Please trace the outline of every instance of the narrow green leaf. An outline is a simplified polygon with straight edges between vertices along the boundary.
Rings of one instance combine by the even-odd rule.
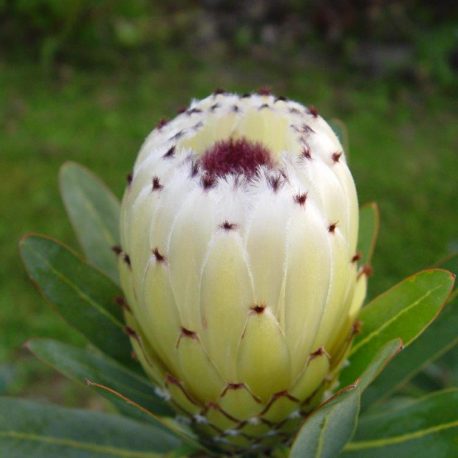
[[[89,262],[98,268],[117,283],[119,282],[116,256],[112,250],[113,245],[119,245],[119,201],[101,180],[87,169],[76,163],[68,162],[61,167],[59,175],[60,190],[63,201],[74,230],[82,248]]]
[[[372,403],[384,400],[408,382],[423,368],[438,358],[452,347],[458,344],[458,299],[453,302],[446,304],[443,310],[435,321],[427,328],[423,334],[390,363],[380,376],[368,389],[363,398],[363,405],[365,409]]]
[[[361,394],[389,361],[401,348],[400,340],[394,340],[383,347],[379,353],[373,360],[359,380],[343,389],[327,402],[308,418],[296,437],[291,449],[290,458],[335,458],[354,433],[359,413]]]
[[[174,412],[166,402],[156,394],[154,385],[138,374],[127,369],[115,361],[101,354],[96,354],[90,351],[49,339],[32,339],[26,346],[41,360],[50,365],[70,379],[84,383],[88,380],[111,388],[155,414],[160,415],[173,416]],[[105,390],[99,392],[111,401],[115,401],[116,406],[120,406],[118,399]],[[133,412],[131,408],[126,411],[124,413]],[[138,418],[145,418],[141,414]]]
[[[360,261],[362,265],[369,265],[374,251],[379,230],[380,220],[379,210],[376,203],[372,202],[364,205],[360,208],[359,219],[359,223],[358,246],[357,250],[361,257]]]
[[[341,456],[347,458],[384,458],[392,456],[398,457],[435,458],[456,458],[458,450],[458,389],[451,389],[437,392],[398,408],[371,415],[362,416],[354,439],[345,448],[344,452]]]
[[[146,425],[120,416],[74,409],[70,409],[27,401],[8,398],[0,398],[0,456],[8,458],[158,458],[180,446],[180,440],[168,433],[151,425]]]
[[[46,299],[56,307],[70,326],[75,328],[100,350],[125,364],[132,366],[131,347],[128,337],[123,330],[124,326],[121,308],[115,302],[116,297],[122,294],[118,288],[104,275],[90,266],[63,245],[49,238],[37,235],[30,235],[21,241],[20,246],[22,257],[27,270],[31,278],[39,288]]]
[[[453,285],[454,280],[453,275],[446,271],[438,269],[433,269],[421,272],[406,279],[386,292],[377,297],[362,310],[359,318],[362,323],[362,332],[356,338],[349,359],[349,364],[343,371],[341,375],[341,383],[346,384],[351,383],[362,373],[385,343],[395,338],[401,338],[406,347],[418,337],[437,315],[448,296]]]

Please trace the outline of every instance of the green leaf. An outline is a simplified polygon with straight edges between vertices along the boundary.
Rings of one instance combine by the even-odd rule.
[[[123,293],[104,275],[90,266],[63,245],[49,238],[36,235],[30,235],[21,241],[20,246],[21,254],[27,270],[31,278],[39,288],[46,299],[55,305],[67,323],[79,331],[94,345],[108,355],[130,366],[134,364],[131,357],[131,346],[128,338],[124,331],[124,326],[121,308],[114,300]]]
[[[384,458],[388,457],[443,458],[456,458],[458,450],[458,389],[451,389],[437,392],[398,408],[392,409],[371,415],[362,416],[354,439],[345,448],[342,458]]]
[[[343,389],[325,403],[307,419],[296,437],[291,450],[290,458],[335,458],[339,452],[353,435],[357,422],[360,405],[361,394],[389,361],[400,349],[402,345],[400,340],[394,340],[383,347],[379,353],[373,360],[359,380]]]
[[[368,389],[363,398],[363,405],[366,409],[370,404],[387,398],[413,378],[420,370],[435,360],[458,343],[458,299],[453,302],[446,304],[443,310],[435,321],[427,328],[423,334],[390,363],[377,380]]]
[[[49,339],[34,339],[28,342],[27,346],[39,359],[53,367],[70,379],[85,383],[89,380],[94,383],[106,386],[111,388],[155,414],[160,415],[173,416],[174,412],[166,402],[155,393],[155,387],[144,378],[136,373],[129,370],[112,360],[101,354],[96,354],[90,351]],[[117,407],[122,406],[117,398],[107,391],[100,391],[100,393],[116,404]],[[125,414],[133,412],[130,405],[130,409],[122,409]],[[145,416],[137,415],[139,419]]]
[[[152,458],[158,458],[180,446],[180,440],[163,430],[115,415],[65,408],[9,398],[0,398],[0,448],[1,456],[7,458]]]
[[[369,265],[374,251],[379,230],[380,220],[379,210],[376,203],[372,202],[364,205],[360,208],[359,219],[359,225],[358,246],[357,250],[361,257],[360,261],[362,265]]]
[[[421,272],[408,278],[376,298],[363,309],[359,317],[362,323],[362,331],[356,338],[349,357],[349,365],[342,371],[341,381],[344,385],[351,383],[362,373],[385,343],[395,338],[401,338],[406,347],[418,337],[437,315],[448,296],[453,285],[453,275],[446,271],[438,269],[433,269]]]
[[[59,175],[60,190],[63,201],[74,230],[82,248],[89,262],[98,268],[117,283],[119,282],[117,260],[112,247],[119,244],[119,201],[101,180],[88,170],[80,165],[72,162],[67,162],[61,167]]]

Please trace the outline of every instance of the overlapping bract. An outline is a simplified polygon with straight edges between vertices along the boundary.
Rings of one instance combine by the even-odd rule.
[[[314,109],[264,93],[242,97],[224,93],[216,93],[201,101],[195,101],[171,122],[161,122],[146,140],[138,156],[122,205],[119,259],[122,285],[128,304],[126,316],[136,354],[162,394],[203,434],[225,447],[262,446],[286,437],[293,431],[302,415],[310,411],[333,382],[351,341],[355,329],[354,322],[365,295],[366,276],[359,267],[356,246],[358,227],[358,204],[352,177],[348,169],[342,147],[332,130]],[[264,157],[262,162],[228,157],[229,146],[233,149],[240,145],[252,158]]]

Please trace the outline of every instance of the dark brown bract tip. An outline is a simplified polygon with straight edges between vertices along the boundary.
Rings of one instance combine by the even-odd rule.
[[[302,193],[295,195],[294,198],[295,203],[299,204],[300,206],[304,206],[306,202],[307,197],[307,193]]]
[[[131,267],[131,263],[130,256],[126,253],[123,258],[124,261],[129,268]]]
[[[167,152],[163,155],[163,158],[167,158],[165,159],[172,158],[174,156],[176,147],[175,146],[171,146]]]
[[[311,152],[310,148],[307,146],[303,148],[302,155],[305,159],[312,159]]]
[[[357,252],[351,259],[352,264],[353,263],[357,263],[361,258],[361,253]]]
[[[268,96],[272,94],[271,88],[267,86],[262,86],[264,87],[261,87],[256,91],[258,95],[264,96]]]
[[[165,262],[166,259],[164,255],[160,253],[159,249],[157,247],[155,248],[154,248],[152,252],[155,257],[156,261],[160,263]]]
[[[310,114],[315,118],[317,118],[319,114],[319,113],[316,107],[312,105],[313,106],[309,106],[308,109],[309,114]]]
[[[162,189],[163,189],[163,185],[160,183],[160,179],[156,176],[152,178],[152,191],[158,191]]]
[[[197,333],[184,327],[181,327],[181,336],[191,338],[197,338]]]
[[[339,162],[340,159],[342,155],[342,152],[334,152],[331,157],[332,157],[333,162],[335,163]]]
[[[206,173],[201,177],[201,184],[204,190],[208,190],[214,187],[216,183],[216,177],[213,175]]]
[[[133,175],[134,174],[131,173],[127,174],[126,179],[128,186],[130,186],[133,180]]]
[[[156,126],[156,129],[160,129],[159,130],[163,127],[168,124],[169,121],[167,119],[161,118],[163,119],[160,119]]]
[[[265,311],[266,305],[262,304],[258,304],[260,305],[254,305],[249,309],[256,314],[261,314]]]
[[[269,176],[267,179],[268,183],[272,190],[276,193],[284,183],[284,178],[282,174],[278,173],[279,174]]]
[[[117,245],[115,245],[111,247],[112,251],[118,256],[122,253],[123,250],[122,250],[121,246]]]
[[[235,229],[237,228],[237,224],[233,223],[230,223],[230,222],[226,220],[219,226],[220,228],[226,231],[230,231]]]
[[[126,325],[124,328],[125,333],[130,337],[137,339],[138,339],[138,336],[135,330],[131,327]]]

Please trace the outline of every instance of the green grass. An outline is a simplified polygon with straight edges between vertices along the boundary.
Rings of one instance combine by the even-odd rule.
[[[25,389],[45,375],[30,361],[21,345],[29,336],[50,336],[73,342],[82,342],[43,301],[27,278],[19,258],[17,244],[20,237],[28,231],[44,232],[76,247],[76,243],[58,194],[57,177],[59,166],[66,160],[81,162],[99,174],[119,196],[142,140],[160,118],[173,116],[176,109],[194,97],[204,96],[217,86],[244,92],[268,83],[277,92],[318,107],[325,117],[340,117],[349,129],[351,165],[362,202],[376,199],[381,207],[382,220],[381,233],[374,261],[374,276],[371,281],[371,293],[375,294],[409,274],[427,266],[457,247],[456,181],[458,140],[456,134],[456,114],[453,110],[452,99],[433,89],[427,93],[386,84],[382,81],[363,82],[354,76],[348,78],[336,77],[318,68],[290,68],[292,76],[286,77],[284,69],[265,64],[239,61],[211,65],[193,62],[176,55],[156,68],[142,71],[90,71],[65,69],[58,78],[45,77],[32,65],[0,65],[0,119],[2,130],[0,141],[0,248],[3,261],[0,265],[0,361],[15,361],[19,368],[13,390]]]

